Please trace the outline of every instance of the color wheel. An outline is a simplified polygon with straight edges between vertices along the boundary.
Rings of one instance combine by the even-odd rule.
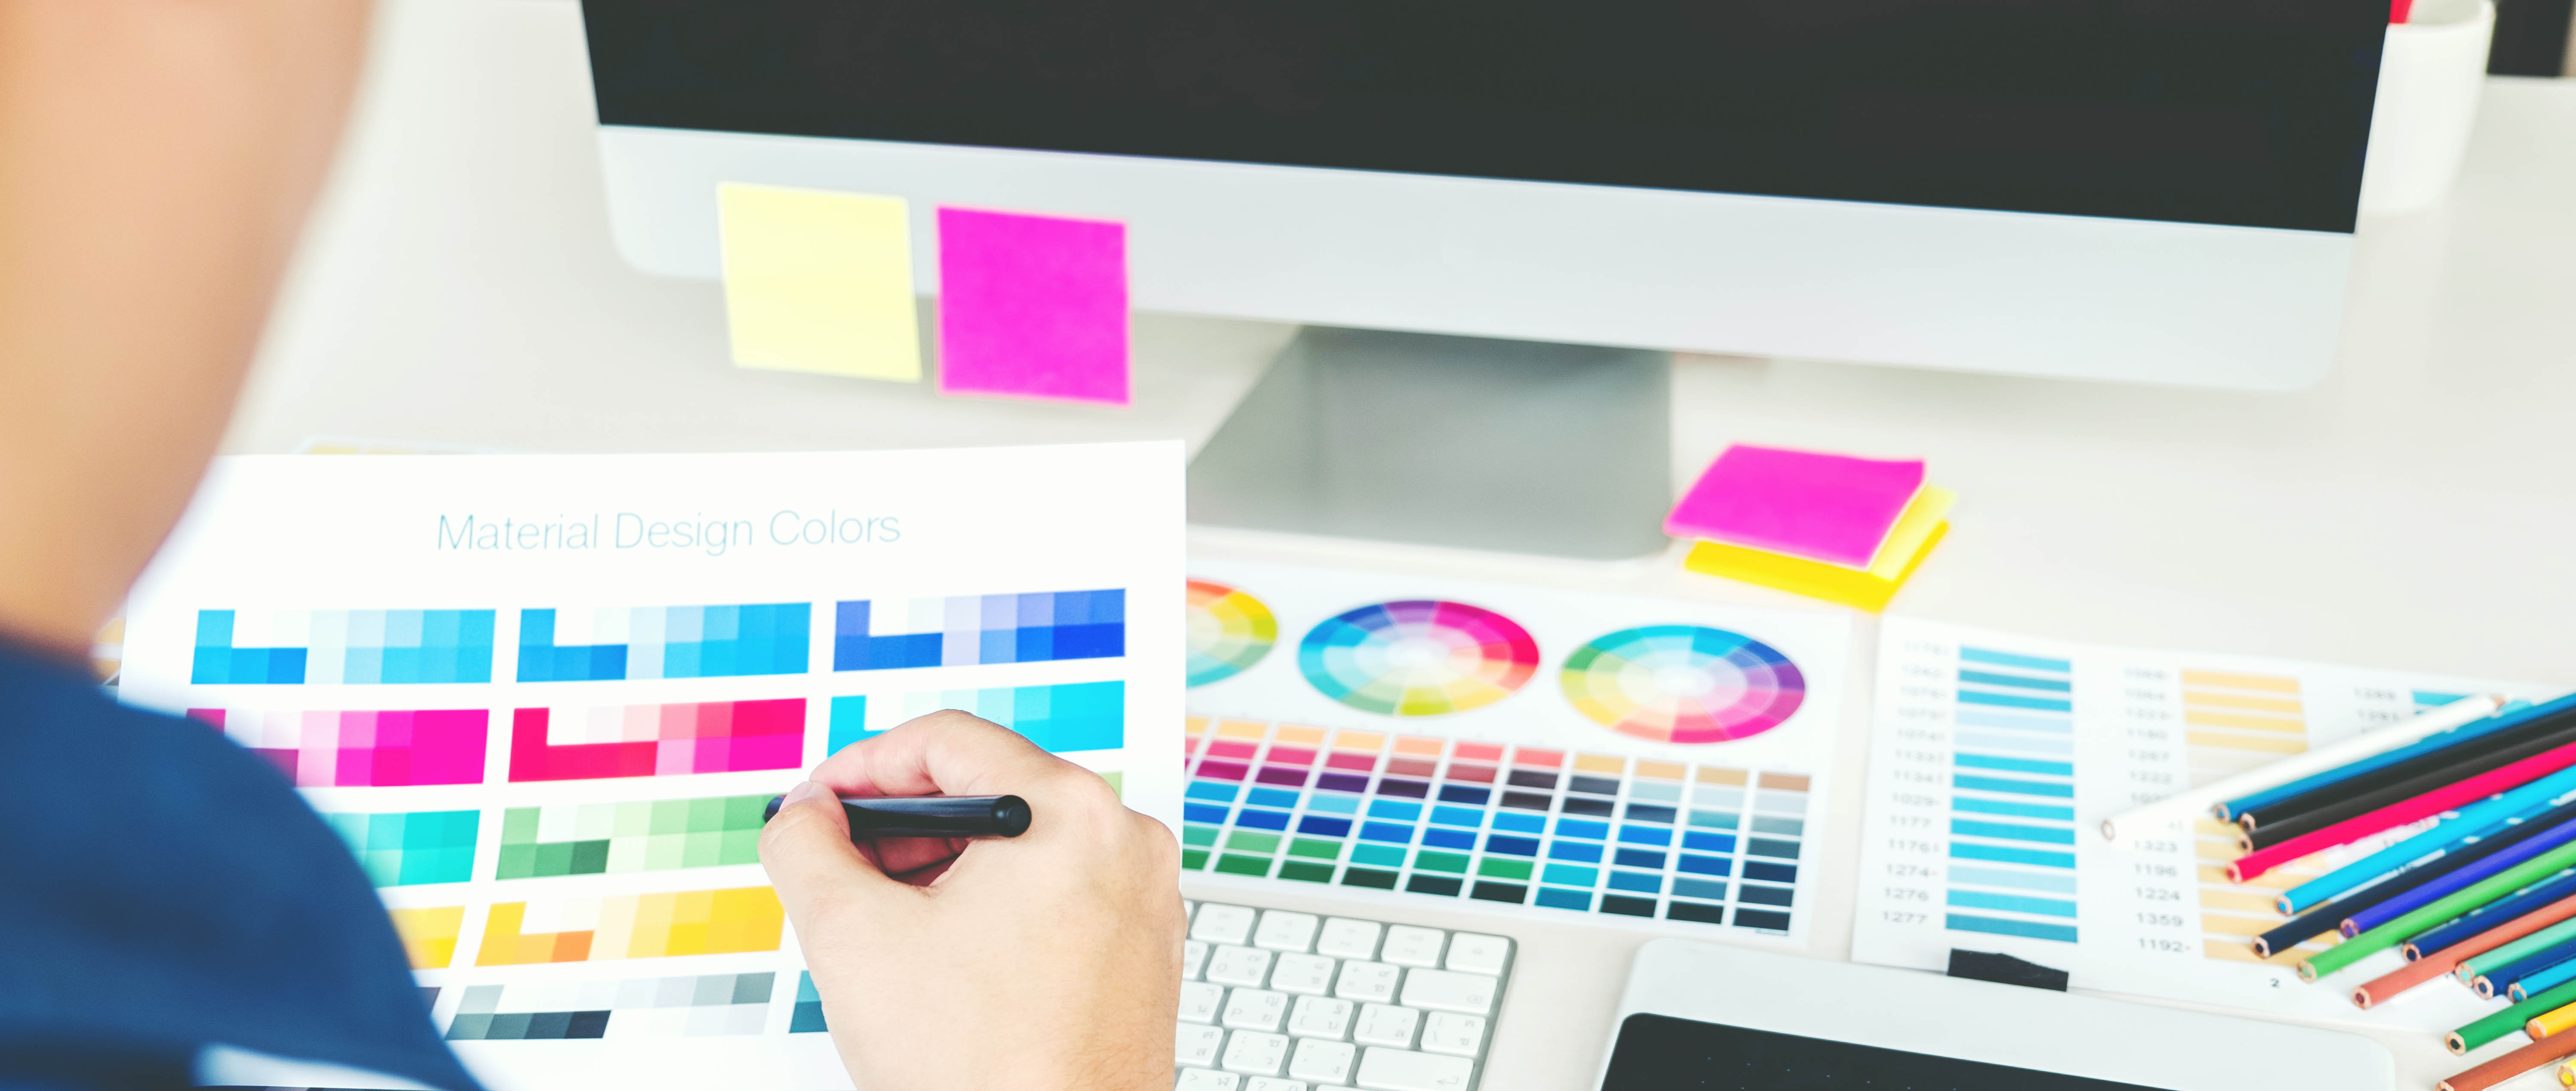
[[[1196,687],[1231,677],[1253,666],[1271,649],[1277,638],[1276,618],[1263,602],[1244,592],[1221,583],[1192,579],[1187,585],[1187,686]]]
[[[1518,691],[1534,674],[1539,658],[1536,642],[1525,629],[1505,616],[1467,604],[1433,600],[1405,600],[1362,606],[1320,623],[1307,633],[1299,650],[1299,668],[1308,681],[1328,697],[1357,709],[1398,716],[1438,715],[1483,707]]]
[[[1594,639],[1568,657],[1561,676],[1566,696],[1582,714],[1616,732],[1660,742],[1711,743],[1741,739],[1768,731],[1788,719],[1803,702],[1805,684],[1801,672],[1784,654],[1761,642],[1734,632],[1697,626],[1663,625],[1625,629]]]

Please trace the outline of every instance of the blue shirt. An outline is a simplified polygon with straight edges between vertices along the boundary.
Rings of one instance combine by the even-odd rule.
[[[119,706],[78,668],[0,643],[0,1088],[92,1089],[185,1086],[199,1051],[215,1044],[375,1071],[458,1091],[477,1086],[440,1039],[382,904],[348,850],[277,771],[205,725]]]

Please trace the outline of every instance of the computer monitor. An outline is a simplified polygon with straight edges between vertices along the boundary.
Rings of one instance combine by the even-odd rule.
[[[2318,380],[2335,354],[2387,8],[2381,0],[1192,0],[585,0],[613,233],[630,262],[650,272],[710,278],[719,274],[716,184],[749,181],[898,195],[911,201],[919,285],[936,289],[934,209],[946,204],[1114,219],[1128,223],[1131,299],[1137,310],[1275,319],[1331,327],[2250,389],[2293,389]]]

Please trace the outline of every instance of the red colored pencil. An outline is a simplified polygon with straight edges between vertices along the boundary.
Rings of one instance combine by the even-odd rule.
[[[2495,769],[2447,787],[2414,797],[2248,854],[2228,866],[2232,880],[2242,884],[2283,864],[2329,847],[2344,844],[2503,791],[2576,764],[2576,743],[2571,743]]]
[[[2433,978],[2451,974],[2462,960],[2485,952],[2559,922],[2576,917],[2576,894],[2489,929],[2430,956],[2415,958],[2399,968],[2356,988],[2350,998],[2357,1007],[2369,1008]]]

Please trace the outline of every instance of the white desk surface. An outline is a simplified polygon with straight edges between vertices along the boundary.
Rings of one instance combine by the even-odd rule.
[[[2493,79],[2460,186],[2446,208],[2364,226],[2341,363],[2320,387],[2288,395],[2227,394],[1757,359],[1689,357],[1676,366],[1675,479],[1683,482],[1729,441],[1751,441],[1929,459],[1934,479],[1962,493],[1951,536],[1895,605],[1910,614],[2065,638],[2576,682],[2576,451],[2564,415],[2576,401],[2576,81]],[[622,265],[606,233],[578,8],[568,0],[390,0],[382,5],[377,62],[348,150],[291,281],[227,449],[277,453],[316,433],[540,451],[679,451],[878,448],[1209,436],[1290,328],[1210,319],[1138,316],[1135,407],[1122,410],[938,398],[929,388],[731,369],[717,285],[649,278]],[[1523,946],[1487,1087],[1493,1091],[1589,1087],[1610,1029],[1609,1017],[1638,933],[1406,908],[1425,923],[1511,933]],[[1198,549],[1770,604],[1804,600],[1680,573],[1673,560],[1593,566],[1201,531]],[[1848,951],[1866,696],[1843,728],[1844,781],[1826,825],[1812,955],[1839,959]],[[2462,1068],[2424,1034],[2387,1036],[2410,1089]],[[1261,900],[1330,910],[1336,902],[1281,894]],[[1868,678],[1868,624],[1853,677]]]

